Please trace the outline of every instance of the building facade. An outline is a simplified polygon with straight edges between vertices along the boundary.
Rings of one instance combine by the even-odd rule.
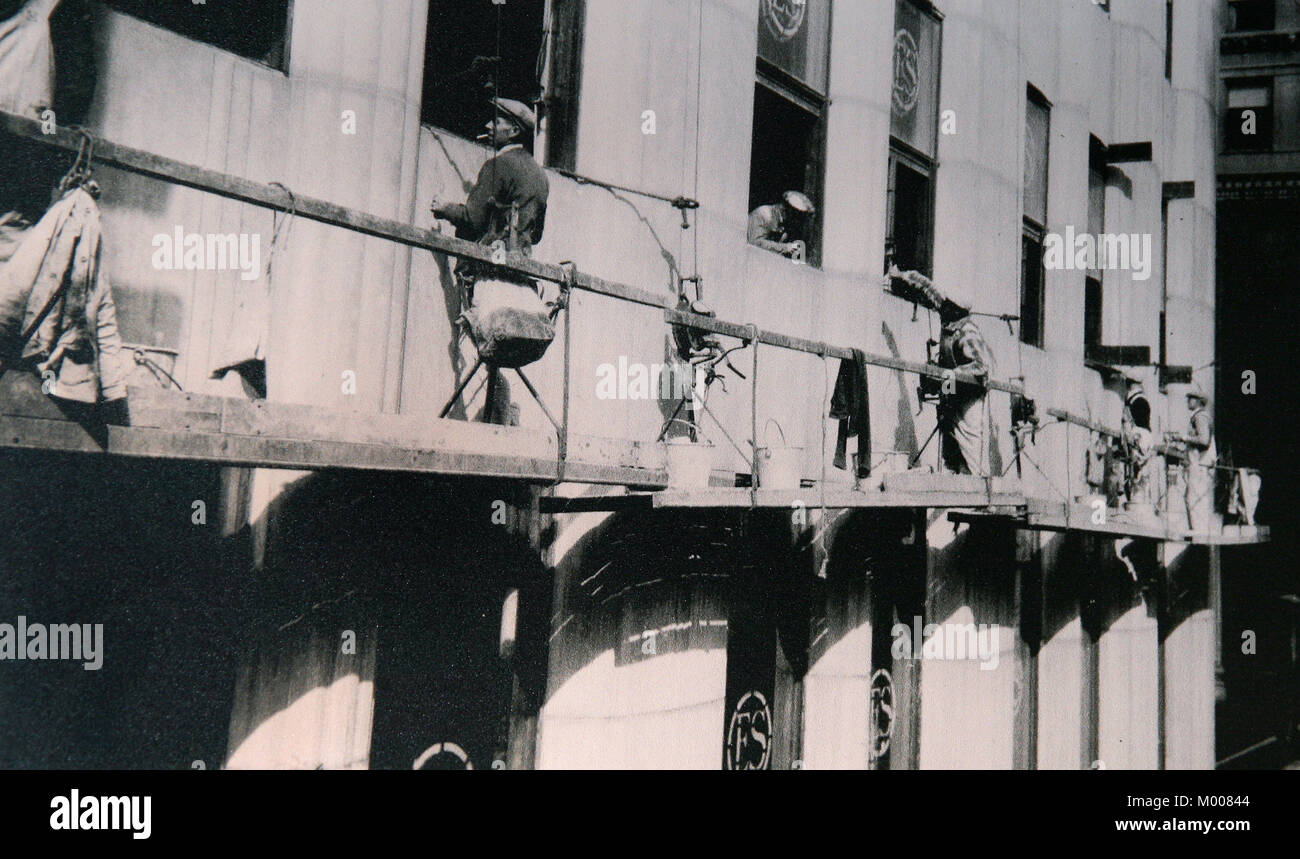
[[[1185,430],[1189,382],[1214,395],[1218,51],[1225,10],[1221,2],[904,0],[558,0],[530,2],[266,2],[250,37],[121,1],[93,6],[94,75],[83,124],[96,139],[210,171],[177,183],[112,149],[99,169],[107,257],[125,339],[168,367],[183,395],[132,388],[131,425],[96,449],[10,373],[4,384],[6,500],[27,513],[2,526],[8,615],[105,617],[106,667],[91,676],[28,663],[4,709],[9,766],[647,768],[1206,768],[1214,766],[1217,532],[1188,532],[1175,468],[1161,475],[1160,516],[1148,527],[1108,506],[1100,451],[1121,425],[1127,379],[1144,385],[1156,434]],[[441,410],[476,358],[459,331],[453,256],[368,226],[327,224],[307,199],[432,231],[431,202],[460,200],[491,152],[473,140],[493,92],[544,107],[534,150],[551,184],[545,232],[532,261],[638,289],[575,288],[547,357],[495,388],[514,427],[480,422],[488,389],[473,383]],[[917,390],[940,320],[886,286],[887,257],[968,301],[996,359],[985,479],[940,473],[933,406]],[[269,281],[264,400],[231,376],[211,378],[241,321],[241,271],[158,266],[156,237],[256,234]],[[705,299],[740,350],[687,431],[671,426],[679,400],[634,379],[648,366],[679,367],[665,313],[681,293]],[[869,352],[869,481],[837,466],[828,411],[840,363],[824,346]],[[817,206],[799,262],[747,242],[749,212],[798,189]],[[671,493],[658,440],[668,422],[671,436],[712,440],[715,496]],[[794,456],[796,479],[784,496],[733,488],[754,472],[750,443]],[[559,451],[549,417],[527,384],[564,416]],[[1038,425],[1017,421],[1019,397],[1037,404]]]
[[[1232,2],[1220,45],[1220,126],[1218,134],[1218,279],[1217,373],[1224,396],[1219,405],[1219,432],[1227,451],[1237,462],[1268,461],[1277,465],[1261,500],[1261,515],[1286,508],[1296,497],[1292,449],[1269,416],[1268,401],[1296,395],[1289,368],[1298,357],[1285,327],[1287,292],[1294,280],[1300,257],[1294,238],[1300,231],[1300,7],[1289,2]],[[1224,686],[1219,715],[1221,759],[1233,756],[1233,766],[1260,766],[1274,760],[1288,761],[1286,744],[1296,732],[1296,580],[1286,560],[1296,543],[1292,528],[1276,530],[1270,543],[1224,557],[1224,630]],[[1257,404],[1253,379],[1275,380],[1266,400]],[[1262,646],[1247,647],[1243,635],[1261,637]]]

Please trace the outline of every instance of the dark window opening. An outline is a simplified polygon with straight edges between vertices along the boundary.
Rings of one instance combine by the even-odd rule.
[[[906,0],[896,0],[893,54],[893,73],[890,97],[890,148],[886,213],[886,268],[891,262],[904,271],[913,270],[931,276],[934,235],[933,205],[937,160],[938,110],[941,43],[941,22],[930,5]]]
[[[1089,147],[1088,188],[1088,234],[1097,237],[1105,232],[1106,147],[1099,139],[1090,136]],[[1102,311],[1103,305],[1102,272],[1097,268],[1087,270],[1085,288],[1084,333],[1085,356],[1089,349],[1102,344]]]
[[[287,70],[287,40],[292,0],[247,0],[238,4],[219,0],[198,4],[185,0],[102,0],[108,7],[189,38],[263,63],[278,70]]]
[[[825,142],[831,16],[829,0],[809,0],[799,4],[764,4],[758,23],[758,51],[751,147],[749,213],[765,206],[780,206],[786,191],[797,191],[805,195],[815,207],[814,214],[801,225],[779,236],[774,225],[771,234],[756,237],[780,243],[802,241],[805,246],[803,262],[820,266]]]
[[[493,115],[490,99],[496,95],[534,105],[542,94],[544,0],[515,0],[498,6],[487,0],[431,0],[429,8],[421,115],[422,122],[471,140],[482,134]]]
[[[1173,4],[1172,0],[1166,0],[1165,9],[1165,69],[1164,73],[1167,80],[1171,80],[1172,74],[1172,50],[1173,28]]]
[[[1026,223],[1022,236],[1022,260],[1020,310],[1020,335],[1022,342],[1041,348],[1044,343],[1045,277],[1043,261],[1043,234]]]
[[[1102,281],[1097,277],[1091,275],[1086,278],[1085,285],[1084,331],[1085,354],[1089,348],[1100,345],[1102,341]]]
[[[1227,81],[1227,103],[1224,118],[1224,139],[1226,151],[1270,151],[1273,146],[1273,92],[1272,79],[1236,79]]]
[[[1024,343],[1041,347],[1044,341],[1045,278],[1043,249],[1047,218],[1048,176],[1050,133],[1050,105],[1039,91],[1030,85],[1027,90],[1024,173],[1022,206],[1023,210],[1020,309],[1020,337]]]
[[[420,121],[469,140],[480,138],[493,115],[491,100],[495,94],[539,108],[539,132],[546,131],[548,164],[573,169],[575,160],[577,92],[584,4],[579,0],[513,0],[499,5],[487,0],[430,0]]]
[[[1232,0],[1229,5],[1230,11],[1230,17],[1228,23],[1229,30],[1234,32],[1251,31],[1265,31],[1274,29],[1276,12],[1273,0]]]
[[[932,168],[898,150],[890,152],[886,244],[892,255],[893,262],[903,271],[916,270],[928,276],[932,275],[933,199]]]
[[[805,193],[817,208],[802,237],[807,247],[806,263],[820,265],[820,235],[821,231],[823,124],[821,115],[787,99],[760,82],[755,89],[754,123],[752,136],[749,208],[751,212],[761,206],[780,204],[786,191],[793,190]]]

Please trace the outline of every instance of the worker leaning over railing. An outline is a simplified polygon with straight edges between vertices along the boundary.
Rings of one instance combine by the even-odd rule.
[[[938,428],[941,438],[941,457],[945,467],[953,473],[988,476],[990,471],[989,445],[990,437],[990,421],[987,383],[995,373],[995,362],[992,350],[972,316],[970,302],[955,292],[940,292],[929,278],[915,271],[902,272],[891,262],[888,278],[899,281],[913,298],[937,311],[943,325],[937,362],[940,367],[972,374],[979,380],[977,384],[945,380],[940,389],[938,408]]]

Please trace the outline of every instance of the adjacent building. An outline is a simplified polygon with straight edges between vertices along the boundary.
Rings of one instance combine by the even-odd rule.
[[[1290,1],[1231,2],[1220,46],[1220,123],[1217,155],[1218,197],[1217,241],[1218,321],[1216,337],[1220,389],[1219,432],[1226,454],[1238,463],[1271,462],[1269,478],[1261,499],[1261,514],[1281,523],[1296,498],[1294,447],[1276,419],[1276,406],[1297,396],[1291,370],[1298,356],[1287,328],[1290,291],[1294,288],[1300,257],[1295,239],[1300,233],[1300,6]],[[1219,714],[1221,759],[1231,757],[1233,766],[1259,766],[1292,760],[1297,722],[1297,581],[1288,559],[1296,544],[1293,530],[1277,529],[1270,543],[1229,554],[1224,565],[1224,682]]]

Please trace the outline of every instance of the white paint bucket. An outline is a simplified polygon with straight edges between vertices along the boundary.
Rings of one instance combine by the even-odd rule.
[[[123,343],[123,352],[130,366],[127,382],[128,386],[166,389],[179,388],[178,384],[173,381],[178,355],[176,350],[140,344]]]
[[[787,446],[784,433],[779,424],[773,419],[769,419],[765,428],[765,443],[767,439],[767,431],[774,423],[781,435],[782,446],[778,447],[769,444],[755,449],[755,478],[759,487],[767,489],[799,489],[801,480],[803,447]]]
[[[674,489],[707,488],[710,484],[711,473],[716,451],[713,443],[705,439],[693,442],[689,438],[679,437],[661,441],[666,454],[669,487]],[[674,420],[678,422],[693,426],[689,421]]]

